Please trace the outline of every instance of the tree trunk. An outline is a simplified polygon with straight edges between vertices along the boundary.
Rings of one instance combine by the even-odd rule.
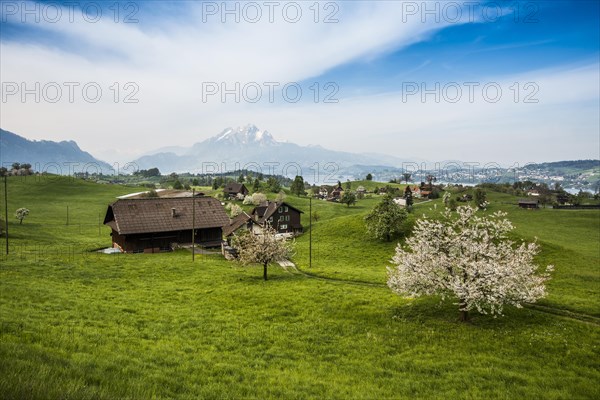
[[[267,281],[267,263],[264,263],[263,268],[264,266],[263,271],[263,275],[264,281]]]
[[[20,224],[22,224],[23,219],[20,219]]]
[[[469,320],[469,313],[466,309],[465,311],[466,306],[465,302],[462,300],[461,299],[459,303],[460,315],[459,320],[462,322],[468,322]]]

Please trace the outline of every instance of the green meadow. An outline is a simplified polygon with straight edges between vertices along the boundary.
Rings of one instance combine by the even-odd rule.
[[[504,210],[515,226],[514,240],[538,240],[542,249],[537,262],[556,266],[545,300],[522,309],[507,307],[503,318],[474,314],[471,323],[458,323],[457,305],[436,298],[406,299],[395,295],[385,286],[387,266],[397,243],[381,243],[367,237],[362,219],[379,200],[377,195],[350,206],[313,200],[312,207],[319,217],[309,229],[309,199],[290,196],[285,200],[302,209],[305,234],[296,239],[295,271],[270,266],[268,281],[263,282],[260,268],[244,268],[217,255],[198,255],[193,263],[188,250],[157,254],[105,255],[92,250],[110,246],[109,228],[100,225],[107,205],[119,195],[140,191],[139,187],[101,185],[63,177],[10,177],[9,182],[10,254],[0,256],[0,399],[147,399],[151,398],[216,399],[262,398],[409,399],[600,399],[600,212],[596,210],[519,210],[511,196],[488,192],[489,212]],[[441,199],[416,205],[410,219],[438,213]],[[31,213],[20,225],[13,212],[23,206]],[[312,234],[312,264],[309,260],[309,239]]]

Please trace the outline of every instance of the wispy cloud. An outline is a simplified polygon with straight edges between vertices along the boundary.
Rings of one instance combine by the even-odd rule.
[[[127,159],[146,151],[169,144],[185,145],[199,141],[218,132],[226,126],[252,122],[275,133],[279,138],[306,144],[317,144],[343,150],[381,152],[402,155],[406,152],[425,158],[455,158],[472,153],[462,150],[473,145],[483,157],[490,158],[496,152],[486,150],[486,143],[523,133],[521,143],[536,144],[550,132],[568,132],[585,138],[585,146],[566,140],[562,150],[574,149],[564,154],[590,154],[591,129],[597,129],[597,112],[585,108],[598,102],[597,83],[597,65],[530,72],[522,75],[486,76],[485,71],[480,71],[472,78],[482,82],[499,81],[505,90],[515,82],[538,82],[540,104],[510,103],[508,91],[500,103],[464,103],[403,101],[401,93],[383,93],[348,98],[341,87],[338,104],[269,102],[220,102],[220,95],[203,102],[202,89],[206,82],[224,83],[230,89],[234,83],[301,82],[317,80],[326,73],[354,62],[376,60],[415,44],[425,42],[446,28],[471,22],[486,23],[479,18],[450,21],[407,14],[406,2],[366,2],[338,2],[339,9],[321,9],[317,23],[310,3],[302,3],[303,18],[292,24],[276,12],[273,23],[264,15],[257,24],[246,21],[221,23],[221,15],[207,15],[206,3],[184,2],[175,4],[157,3],[160,10],[141,10],[135,24],[116,23],[109,17],[92,24],[79,17],[72,22],[64,18],[57,23],[21,23],[18,15],[3,15],[9,25],[28,34],[3,35],[0,44],[0,65],[2,82],[24,82],[28,85],[56,82],[63,86],[63,99],[54,104],[43,100],[36,104],[31,95],[22,103],[18,94],[3,103],[0,112],[2,127],[38,139],[75,139],[85,148],[110,160]],[[97,104],[81,99],[81,86],[90,82],[98,83],[103,92]],[[79,82],[73,102],[66,101],[65,82]],[[123,103],[123,97],[134,92],[124,87],[130,81],[140,90],[133,95],[138,103]],[[408,71],[400,80],[428,66],[428,57],[416,68],[397,67]],[[532,152],[529,147],[521,154],[505,152],[504,159],[528,157]],[[322,23],[326,15],[335,10],[336,23]],[[506,48],[524,45],[507,43]],[[353,88],[352,93],[361,93],[360,88]],[[532,41],[531,46],[545,43]]]

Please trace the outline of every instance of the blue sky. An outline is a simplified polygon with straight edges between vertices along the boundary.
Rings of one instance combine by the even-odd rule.
[[[229,2],[227,7],[239,13],[222,15],[223,2],[117,2],[119,13],[115,20],[113,2],[79,2],[70,22],[68,6],[63,5],[61,18],[54,20],[56,2],[26,3],[33,14],[24,15],[22,2],[1,1],[0,71],[3,95],[0,113],[3,128],[33,139],[76,140],[83,148],[108,161],[126,161],[157,148],[170,145],[190,145],[220,132],[227,127],[252,123],[271,132],[277,139],[353,152],[374,152],[433,160],[457,159],[474,162],[497,162],[505,164],[600,157],[599,120],[600,6],[598,1],[409,2],[319,2],[280,2],[268,22],[266,2],[254,3],[263,16],[252,22],[253,14],[242,14],[247,3]],[[38,103],[32,94],[21,98],[21,83],[28,88],[55,82],[65,91],[57,102],[48,101],[46,92]],[[91,82],[102,89],[102,97],[94,103],[84,99],[79,88]],[[297,102],[291,102],[280,92],[281,87],[298,83],[303,91]],[[222,98],[220,88],[235,88],[251,87],[238,103],[232,94]],[[490,85],[503,91],[492,102],[481,89]],[[73,101],[67,100],[65,82],[77,82]],[[283,8],[293,12],[300,3],[302,17],[292,23],[294,14],[283,14]],[[468,99],[465,82],[476,83],[473,100]],[[273,102],[269,100],[267,82],[276,83]],[[98,4],[103,8],[97,22],[90,22]],[[255,103],[252,87],[258,86],[263,94]],[[437,91],[441,99],[432,94],[422,97],[421,88]],[[331,12],[337,23],[323,22]],[[206,94],[207,88],[219,88],[217,94]],[[462,90],[460,98],[454,97],[456,85]],[[456,5],[460,7],[462,18],[455,18]],[[124,23],[128,15],[139,22]],[[128,94],[138,103],[123,101]],[[324,102],[327,93],[336,103]],[[438,11],[426,15],[424,7]],[[80,8],[93,12],[84,17]],[[407,88],[420,90],[408,95]]]

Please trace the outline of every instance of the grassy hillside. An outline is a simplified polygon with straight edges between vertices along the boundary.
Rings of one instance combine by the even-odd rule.
[[[385,287],[385,269],[396,243],[378,243],[366,237],[361,219],[379,199],[365,199],[353,207],[313,200],[321,219],[313,224],[313,267],[308,269],[308,233],[297,239],[296,264],[313,277],[270,267],[270,281],[262,282],[260,269],[240,267],[217,256],[199,256],[194,264],[186,251],[149,255],[104,255],[84,250],[110,245],[109,229],[97,226],[98,216],[115,197],[137,188],[92,184],[63,178],[51,180],[9,180],[9,210],[27,206],[32,212],[22,225],[10,216],[11,255],[0,257],[0,397],[9,399],[88,398],[448,398],[598,398],[600,329],[597,319],[579,317],[598,315],[598,253],[600,213],[593,211],[518,210],[505,195],[489,194],[493,209],[505,209],[517,228],[516,235],[530,240],[537,235],[543,247],[539,262],[558,265],[545,304],[549,310],[507,308],[504,319],[475,315],[471,324],[457,323],[456,305],[434,298],[411,300],[398,297]],[[308,211],[308,200],[288,195],[287,201]],[[415,214],[429,213],[438,200],[417,206]],[[70,222],[67,227],[65,205],[69,205]],[[567,309],[573,314],[555,315]],[[302,217],[308,225],[308,212]]]

